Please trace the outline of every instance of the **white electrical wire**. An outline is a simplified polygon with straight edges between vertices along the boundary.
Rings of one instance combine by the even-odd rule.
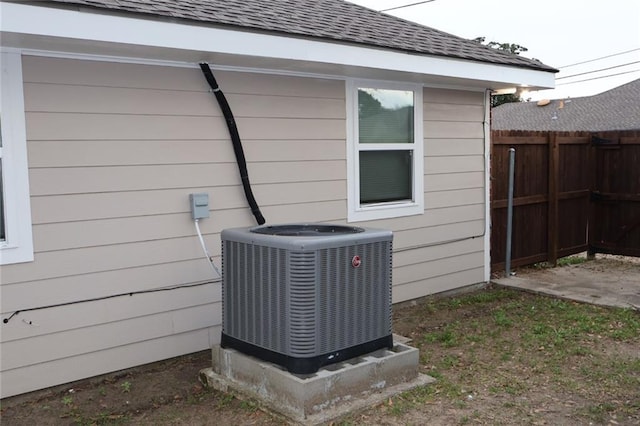
[[[205,244],[199,225],[199,219],[194,219],[195,226],[201,245],[206,257],[212,268],[219,278],[223,277],[222,276],[219,270],[213,262],[212,257],[208,251]]]

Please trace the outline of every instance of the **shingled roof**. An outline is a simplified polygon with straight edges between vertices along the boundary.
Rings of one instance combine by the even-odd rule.
[[[631,82],[602,93],[593,96],[551,101],[548,105],[538,107],[536,102],[524,102],[503,104],[493,109],[491,127],[495,130],[567,131],[591,131],[640,130],[640,79]]]
[[[536,70],[556,72],[556,70],[538,61],[502,52],[450,34],[341,0],[324,0],[318,1],[300,0],[160,0],[50,0],[46,2],[35,2],[40,5],[47,3],[60,7],[85,8],[143,15],[173,20],[177,19],[249,31],[257,31],[299,37],[305,37],[358,44],[410,53],[430,55],[526,68]]]

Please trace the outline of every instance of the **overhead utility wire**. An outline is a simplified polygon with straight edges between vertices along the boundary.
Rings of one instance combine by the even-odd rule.
[[[631,62],[624,64],[599,69],[575,74],[556,78],[556,80],[559,80],[574,77],[583,75],[590,74],[602,71],[609,70],[626,66],[635,64],[640,63],[640,61],[633,61],[635,62]]]
[[[580,62],[567,65],[564,65],[557,68],[566,68],[574,66],[588,63],[597,61],[603,59],[604,59],[629,53],[640,50],[640,48],[637,48],[633,49],[617,53],[600,57]]]
[[[635,69],[637,70],[634,70],[623,72],[596,77],[580,80],[560,83],[555,86],[558,86],[565,85],[583,82],[600,79],[605,78],[622,75],[631,73],[638,72],[640,71],[640,69]]]
[[[385,12],[409,7],[427,3],[435,1],[436,0],[424,0],[426,1],[422,1],[405,5],[401,6],[394,7],[386,9],[381,10],[378,12]]]

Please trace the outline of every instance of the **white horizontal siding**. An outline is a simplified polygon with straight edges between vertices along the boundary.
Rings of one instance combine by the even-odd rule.
[[[485,196],[484,188],[478,187],[478,188],[454,190],[440,191],[433,192],[428,194],[428,198],[425,203],[427,209],[442,208],[462,205],[479,204],[483,204]]]
[[[206,163],[215,164],[227,162],[233,156],[233,149],[228,139],[220,140],[165,140],[135,141],[129,140],[107,141],[99,140],[89,141],[85,140],[69,141],[31,141],[28,147],[28,152],[31,168],[118,166],[188,164],[197,164]],[[265,162],[343,160],[345,156],[344,140],[321,140],[311,139],[289,140],[254,140],[243,138],[243,146],[248,163],[256,161]],[[125,157],[122,152],[128,152]]]
[[[482,121],[474,122],[440,121],[439,121],[424,121],[424,134],[431,138],[441,139],[449,136],[456,139],[480,139],[484,137],[483,129]]]
[[[363,222],[363,226],[374,226],[386,229],[393,229],[396,234],[402,231],[409,231],[423,229],[427,229],[432,227],[458,223],[473,220],[483,220],[484,216],[484,212],[482,204],[477,203],[461,205],[449,206],[438,208],[430,208],[425,211],[425,214],[405,217],[401,222],[396,219],[386,219],[368,222]],[[396,237],[394,244],[395,249],[401,249],[406,246],[399,245]]]
[[[137,115],[60,113],[27,112],[27,140],[179,140],[185,138],[185,129],[189,129],[189,140],[223,139],[229,136],[223,117]],[[257,118],[238,118],[236,121],[242,137],[253,139],[272,140],[313,138],[312,135],[323,135],[318,139],[345,139],[345,129],[344,120],[338,119]]]
[[[436,174],[425,176],[424,185],[425,193],[438,191],[459,190],[483,187],[484,171],[473,171],[469,172],[449,173]]]
[[[453,257],[465,254],[482,252],[483,248],[483,238],[474,238],[476,239],[458,241],[443,245],[429,245],[409,250],[398,250],[394,253],[393,261],[394,267],[400,267],[424,263],[426,258],[432,261],[445,258]]]
[[[210,269],[191,264],[182,264],[186,262],[200,260],[203,256],[196,236],[166,240],[161,240],[47,252],[38,254],[32,268],[24,267],[18,270],[3,273],[2,291],[3,295],[2,308],[7,309],[22,308],[83,299],[151,289],[176,283],[185,284],[190,282],[208,280],[212,273]],[[211,254],[215,256],[220,254],[219,242],[214,241],[214,236],[206,235],[205,240],[210,246]],[[119,271],[129,272],[131,279],[124,274],[121,281],[111,282],[107,273],[115,273],[117,276]],[[95,276],[102,272],[106,277]],[[65,292],[58,292],[59,288]]]
[[[394,287],[393,302],[396,303],[421,297],[425,294],[436,294],[456,289],[461,287],[461,285],[469,285],[483,282],[483,278],[484,268],[480,262],[480,266],[473,267],[465,270],[463,265],[457,264],[453,271],[425,279],[408,283]]]
[[[6,342],[51,334],[56,334],[78,329],[110,323],[126,321],[135,318],[154,315],[166,309],[166,297],[168,293],[160,292],[154,292],[133,296],[126,296],[93,302],[74,304],[35,311],[20,313],[15,325],[4,329],[2,339]],[[175,312],[194,306],[194,298],[198,299],[200,304],[213,306],[221,301],[221,283],[210,283],[202,285],[171,291],[172,307]],[[90,280],[94,277],[97,281],[95,285],[101,285],[105,282],[111,282],[126,277],[126,271],[115,271],[109,274],[96,274],[85,277]],[[53,280],[50,285],[60,286],[62,290],[74,290],[72,283],[66,284],[61,280]],[[190,262],[184,270],[191,269],[198,270],[200,261],[205,266],[205,259],[197,261]],[[144,273],[157,273],[149,267],[146,271],[142,271],[137,275],[144,279]],[[211,310],[212,316],[217,318],[217,311]],[[73,293],[68,293],[67,297],[72,301]]]
[[[484,106],[484,94],[481,92],[472,92],[461,90],[457,90],[434,88],[426,88],[424,91],[424,99],[426,104],[448,104],[459,105],[463,107],[472,106]],[[476,112],[480,115],[471,117],[472,121],[481,121],[484,112]]]
[[[72,380],[89,377],[108,372],[115,371],[190,353],[209,348],[216,341],[211,338],[220,334],[221,327],[213,327],[170,336],[163,338],[140,341],[134,344],[114,347],[102,351],[76,355],[72,357],[58,359],[54,361],[30,365],[26,367],[3,371],[0,381],[2,386],[3,396],[22,393],[68,382]]]
[[[442,139],[432,138],[427,134],[425,137],[425,155],[429,157],[454,156],[472,156],[470,155],[481,156],[484,154],[484,141],[481,139]]]
[[[185,309],[162,312],[151,315],[139,316],[120,321],[106,322],[92,326],[79,328],[12,341],[3,352],[3,369],[8,370],[27,366],[109,349],[113,347],[129,345],[140,341],[140,329],[144,330],[145,340],[156,339],[214,326],[221,323],[221,310],[219,304],[206,304]],[[43,346],[48,349],[42,353]]]
[[[438,103],[429,102],[429,98],[425,98],[426,102],[424,108],[424,112],[425,120],[430,121],[441,121],[468,122],[481,121],[484,113],[484,106],[481,104],[468,105],[464,104]]]
[[[203,185],[178,189],[81,194],[33,197],[31,202],[33,222],[37,224],[45,223],[153,215],[176,213],[189,213],[188,194],[194,192],[205,192],[209,194],[211,208],[215,210],[220,209],[248,209],[242,186],[212,187]],[[255,185],[253,192],[261,208],[272,206],[302,204],[320,202],[331,202],[346,199],[345,181],[326,181],[324,182],[307,182],[283,183],[275,185]]]
[[[216,186],[238,185],[239,176],[236,164],[230,163],[220,164],[184,164],[176,165],[121,166],[58,168],[48,168],[32,169],[29,174],[32,196],[137,191],[196,187],[214,176]],[[309,161],[265,163],[260,162],[251,164],[251,180],[253,184],[294,183],[346,179],[346,162],[341,160],[329,161]]]
[[[189,215],[188,194],[196,191],[209,193],[211,216],[200,223],[209,251],[220,264],[220,232],[225,228],[255,224],[245,200],[225,122],[200,70],[192,69],[25,56],[23,60],[35,262],[3,266],[0,307],[4,318],[16,310],[138,291],[152,291],[168,286],[201,284],[215,278],[202,253]],[[204,349],[219,340],[221,292],[218,282],[167,292],[155,292],[20,313],[2,328],[2,397]],[[215,73],[234,111],[245,150],[254,193],[269,223],[326,221],[346,224],[347,199],[345,86],[343,81],[232,72]],[[425,88],[425,214],[398,219],[388,219],[361,224],[394,230],[394,301],[405,300],[481,281],[484,219],[482,97],[479,93]]]
[[[39,253],[60,250],[168,239],[194,236],[194,223],[184,218],[185,212],[92,220],[58,222],[34,225],[33,230],[35,243]],[[343,219],[343,212],[345,201],[334,201],[330,202],[315,202],[303,204],[297,204],[295,208],[285,204],[274,206],[267,206],[261,209],[266,216],[273,219],[274,223],[314,221]],[[219,233],[225,228],[244,226],[252,220],[249,210],[244,208],[211,211],[210,219],[200,221],[200,228],[207,238],[217,238]]]
[[[96,114],[115,114],[169,116],[190,116],[223,117],[214,96],[208,91],[167,90],[113,87],[106,91],[103,87],[55,84],[27,83],[25,87],[25,101],[30,105],[29,110],[35,112]],[[264,95],[230,93],[227,97],[229,102],[233,107],[233,113],[236,118],[298,118],[321,119],[344,119],[346,112],[344,99],[339,98],[309,97],[283,96],[278,94]]]
[[[23,79],[25,83],[45,83],[63,85],[81,85],[110,88],[152,89],[209,92],[210,89],[200,70],[195,68],[179,68],[123,63],[112,63],[67,59],[56,59],[34,56],[26,56],[23,60]],[[219,72],[214,70],[219,86],[228,95],[235,93],[254,95],[271,95],[320,98],[329,98],[344,99],[345,95],[343,82],[316,78],[286,77],[273,75],[223,71]]]
[[[473,221],[455,223],[426,228],[420,228],[403,231],[399,231],[394,234],[394,242],[396,248],[419,247],[423,245],[429,245],[461,239],[482,237],[484,229],[484,220],[475,220]]]
[[[424,171],[426,175],[445,173],[459,173],[479,171],[483,171],[484,169],[483,157],[479,155],[474,156],[457,156],[445,157],[441,156],[437,157],[425,157]]]
[[[476,252],[457,255],[432,261],[425,264],[417,264],[400,267],[394,269],[394,276],[397,288],[402,288],[405,284],[422,281],[436,277],[444,276],[458,272],[463,269],[481,268],[483,264],[483,257],[482,252]],[[461,268],[462,265],[467,268]]]

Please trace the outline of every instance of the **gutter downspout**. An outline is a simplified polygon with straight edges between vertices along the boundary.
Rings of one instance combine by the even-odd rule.
[[[217,82],[208,64],[201,62],[200,67],[218,102],[224,116],[230,135],[246,199],[255,218],[258,224],[262,225],[266,222],[262,214],[252,192],[251,185],[249,180],[247,166],[241,141],[235,120],[231,109],[225,96],[219,87]]]

